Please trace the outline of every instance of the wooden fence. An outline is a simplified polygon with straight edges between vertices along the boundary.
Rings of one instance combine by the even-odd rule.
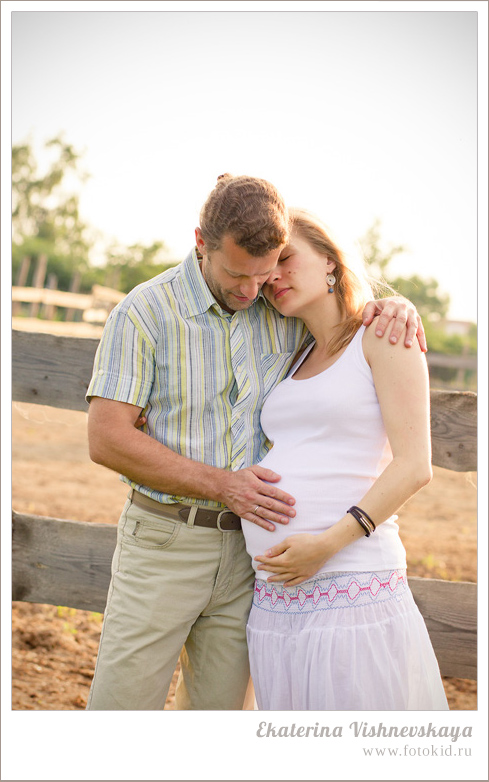
[[[13,600],[60,605],[100,612],[104,610],[110,575],[110,563],[116,540],[116,526],[40,517],[12,512],[13,530]],[[13,400],[75,410],[88,410],[84,398],[91,375],[94,356],[98,340],[13,331]],[[443,676],[477,679],[477,586],[472,583],[410,578],[409,583],[417,603],[424,616]],[[475,471],[477,467],[477,397],[475,393],[432,390],[431,395],[431,422],[434,465],[457,471]]]
[[[94,284],[90,294],[83,294],[75,292],[61,291],[53,288],[13,286],[12,290],[13,316],[18,315],[21,304],[30,304],[30,317],[37,317],[40,304],[44,309],[46,318],[51,321],[54,317],[56,308],[63,308],[68,313],[73,313],[75,309],[82,311],[82,317],[84,322],[104,323],[111,309],[127,295],[114,289]]]

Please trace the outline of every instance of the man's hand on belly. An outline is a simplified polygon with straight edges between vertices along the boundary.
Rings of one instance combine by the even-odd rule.
[[[271,531],[275,529],[274,523],[287,524],[290,518],[294,517],[296,512],[293,507],[295,500],[292,496],[272,484],[280,481],[280,475],[264,467],[254,465],[254,466],[233,472],[226,472],[220,494],[220,500],[225,503],[228,508],[241,517]]]

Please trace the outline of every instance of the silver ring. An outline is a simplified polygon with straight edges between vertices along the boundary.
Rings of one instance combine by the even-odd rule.
[[[260,506],[258,505],[256,506],[255,507],[253,511],[253,514],[256,515],[256,512]]]

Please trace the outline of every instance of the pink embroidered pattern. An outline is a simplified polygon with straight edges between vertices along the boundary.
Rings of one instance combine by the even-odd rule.
[[[381,573],[344,573],[314,581],[310,581],[296,587],[286,588],[279,584],[271,584],[258,580],[255,583],[253,602],[258,607],[264,607],[291,612],[306,610],[313,610],[320,605],[322,609],[367,604],[375,601],[389,599],[407,590],[407,578],[404,570]]]

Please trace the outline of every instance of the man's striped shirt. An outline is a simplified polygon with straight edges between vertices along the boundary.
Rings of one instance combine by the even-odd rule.
[[[230,314],[221,308],[207,286],[200,270],[198,257],[195,248],[183,263],[136,287],[109,315],[95,359],[93,376],[86,397],[99,396],[142,407],[147,420],[144,431],[182,456],[220,468],[236,470],[260,462],[270,446],[260,426],[260,412],[267,395],[286,374],[306,332],[302,322],[293,318],[284,318],[271,307],[261,293],[250,308]],[[163,503],[180,502],[219,507],[219,503],[157,492],[121,476],[130,486]]]

